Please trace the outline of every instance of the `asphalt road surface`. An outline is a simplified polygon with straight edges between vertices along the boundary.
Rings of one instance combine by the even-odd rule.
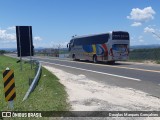
[[[43,64],[41,65],[48,65],[63,70],[63,71],[77,75],[84,75],[88,78],[95,81],[105,84],[107,84],[124,88],[132,88],[136,90],[140,90],[144,92],[148,93],[148,95],[160,98],[160,65],[156,64],[146,64],[142,63],[126,62],[117,62],[113,65],[109,65],[105,63],[98,63],[96,64],[91,62],[85,61],[73,61],[69,59],[59,58],[45,56],[39,57],[41,56],[36,56],[32,58],[38,60]],[[14,55],[8,55],[14,57],[16,56]]]
[[[125,88],[132,88],[134,89],[143,91],[147,93],[152,96],[160,98],[160,65],[152,64],[135,63],[131,62],[118,62],[114,65],[109,65],[105,63],[98,63],[96,64],[91,62],[83,61],[74,61],[67,59],[48,57],[34,57],[34,59],[39,60],[42,64],[46,64],[65,71],[72,74],[79,75],[81,74],[87,76],[89,79],[97,81],[105,84],[109,84],[115,86],[117,86]]]

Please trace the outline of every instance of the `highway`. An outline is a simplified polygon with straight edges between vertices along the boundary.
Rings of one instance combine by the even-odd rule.
[[[67,58],[60,58],[44,56],[34,56],[33,59],[38,60],[43,64],[41,65],[46,65],[51,66],[64,71],[70,73],[77,75],[85,75],[87,78],[101,83],[119,87],[133,89],[142,91],[146,93],[150,96],[154,96],[155,97],[160,98],[160,65],[156,64],[137,63],[133,62],[117,62],[113,65],[109,65],[105,63],[101,63],[101,62],[96,64],[91,62],[85,61],[73,61]],[[10,56],[18,58],[16,56],[12,54],[13,55],[7,55]],[[22,58],[25,59],[27,58]]]
[[[141,63],[125,62],[118,62],[114,65],[109,65],[105,63],[98,63],[96,64],[91,62],[83,61],[74,61],[67,59],[48,57],[40,57],[36,56],[38,57],[34,57],[34,59],[38,60],[44,65],[48,65],[76,75],[80,75],[81,74],[86,76],[90,79],[105,84],[122,87],[125,88],[129,88],[133,89],[140,90],[147,93],[152,96],[160,98],[160,65],[146,64]]]

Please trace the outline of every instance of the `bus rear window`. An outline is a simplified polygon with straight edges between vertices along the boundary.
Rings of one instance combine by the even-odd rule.
[[[112,32],[112,40],[129,40],[129,33],[127,32]]]

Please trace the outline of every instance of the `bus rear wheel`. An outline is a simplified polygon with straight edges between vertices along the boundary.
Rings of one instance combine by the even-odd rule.
[[[115,64],[115,61],[108,61],[107,63],[111,65]]]
[[[75,61],[76,60],[75,55],[74,53],[72,56],[72,60]]]
[[[97,56],[95,54],[93,57],[93,62],[95,63],[99,62],[97,60]]]

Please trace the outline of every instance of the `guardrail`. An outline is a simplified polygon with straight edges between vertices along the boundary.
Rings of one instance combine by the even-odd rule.
[[[33,81],[25,95],[23,99],[23,101],[27,99],[30,94],[35,88],[39,80],[41,73],[41,63],[39,61],[35,61],[36,67],[36,71],[37,71]]]

